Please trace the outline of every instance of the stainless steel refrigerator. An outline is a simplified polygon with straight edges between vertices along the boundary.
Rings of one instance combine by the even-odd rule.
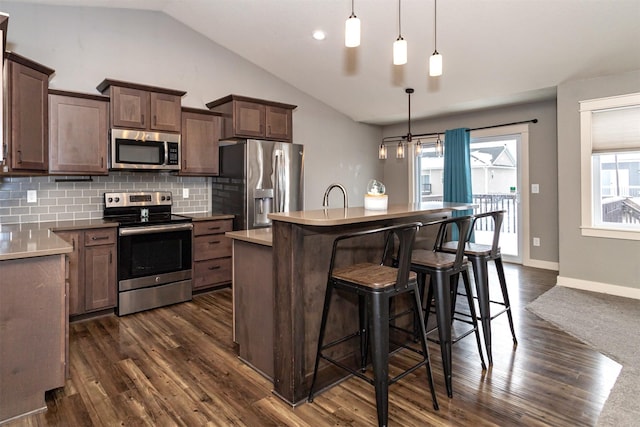
[[[246,139],[247,140],[221,141],[219,149],[220,175],[212,178],[212,213],[235,214],[234,225],[235,230],[251,229],[271,226],[271,220],[266,216],[272,212],[285,212],[303,210],[304,170],[304,145],[272,141]]]

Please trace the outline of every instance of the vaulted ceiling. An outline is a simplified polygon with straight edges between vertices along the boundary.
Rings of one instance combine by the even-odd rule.
[[[421,118],[488,107],[554,98],[557,84],[568,80],[620,73],[640,69],[640,0],[440,0],[437,5],[437,49],[444,57],[444,74],[440,77],[429,77],[427,67],[429,57],[434,50],[434,0],[401,0],[401,33],[408,43],[408,63],[403,66],[392,66],[392,45],[398,34],[398,0],[354,0],[355,12],[362,22],[362,42],[358,48],[344,48],[344,24],[351,11],[351,0],[18,0],[23,2],[65,5],[145,9],[163,12],[308,94],[322,101],[357,121],[376,124],[386,124],[404,121],[407,115],[407,100],[404,88],[411,87],[416,90],[411,99],[412,118]],[[312,32],[318,29],[326,31],[326,39],[320,42],[312,38]]]

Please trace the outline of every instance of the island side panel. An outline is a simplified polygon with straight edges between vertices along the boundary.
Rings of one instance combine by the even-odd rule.
[[[0,422],[25,414],[46,409],[45,391],[64,386],[65,382],[65,332],[66,322],[65,265],[64,254],[1,261],[0,292]]]

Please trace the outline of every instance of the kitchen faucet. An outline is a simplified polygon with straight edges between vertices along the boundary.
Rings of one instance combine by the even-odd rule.
[[[338,188],[342,191],[343,195],[344,208],[348,208],[348,199],[347,192],[344,186],[340,184],[336,183],[332,183],[334,184],[329,185],[325,192],[323,202],[323,207],[328,207],[329,205],[329,195],[332,189],[334,188]]]

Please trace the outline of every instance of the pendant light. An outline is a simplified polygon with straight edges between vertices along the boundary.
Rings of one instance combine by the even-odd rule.
[[[440,138],[440,134],[438,134],[437,137],[435,150],[436,150],[437,157],[442,157],[443,153],[443,143]]]
[[[415,154],[418,158],[422,153],[422,144],[420,139],[416,142],[415,149]]]
[[[379,154],[378,152],[379,158],[380,160],[384,160],[387,159],[387,149],[386,145],[383,144],[385,143],[382,143],[379,148]]]
[[[352,12],[348,19],[346,20],[345,25],[345,47],[356,47],[360,45],[360,19],[355,16],[354,9],[354,0],[352,0]]]
[[[434,0],[434,52],[430,58],[429,63],[429,75],[433,77],[440,76],[442,75],[443,65],[442,56],[437,50],[437,0]]]
[[[401,34],[401,0],[398,0],[398,24],[399,34],[396,40],[393,45],[393,65],[403,65],[407,63],[407,43],[404,39]]]

